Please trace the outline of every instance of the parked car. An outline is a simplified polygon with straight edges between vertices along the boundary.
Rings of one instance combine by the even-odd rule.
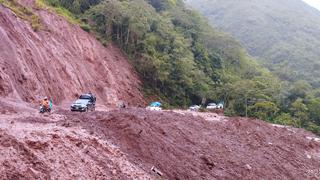
[[[209,103],[206,108],[210,110],[216,109],[219,107],[214,103]]]
[[[163,109],[160,107],[155,107],[149,106],[145,108],[148,110],[156,111],[160,111]]]
[[[198,110],[202,107],[198,105],[193,105],[189,107],[189,111],[200,111]]]
[[[224,108],[224,104],[223,103],[219,103],[217,106],[218,109],[223,109]]]
[[[154,102],[150,103],[150,105],[146,107],[147,110],[160,111],[162,110],[161,105],[163,105],[159,102]]]
[[[84,94],[79,97],[79,99],[74,102],[71,106],[71,111],[81,111],[79,112],[93,111],[95,110],[95,106],[96,98],[93,94],[89,93],[88,94]]]

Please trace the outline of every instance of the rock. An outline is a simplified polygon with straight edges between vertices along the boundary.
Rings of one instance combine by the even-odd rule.
[[[312,158],[312,156],[308,154],[307,153],[307,158],[310,159]]]
[[[245,167],[247,170],[251,170],[253,168],[248,164],[246,164]]]

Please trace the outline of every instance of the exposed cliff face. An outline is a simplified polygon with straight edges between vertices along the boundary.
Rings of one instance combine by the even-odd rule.
[[[36,101],[43,96],[49,96],[57,103],[61,103],[75,98],[81,93],[90,91],[97,94],[99,102],[105,105],[115,105],[120,99],[134,105],[143,104],[143,97],[139,89],[140,85],[140,81],[137,75],[125,56],[121,52],[117,47],[111,44],[107,47],[102,46],[95,38],[77,26],[72,25],[62,18],[46,10],[35,10],[41,19],[43,28],[37,32],[32,29],[29,23],[19,18],[9,9],[0,5],[0,92],[0,96],[30,102]]]

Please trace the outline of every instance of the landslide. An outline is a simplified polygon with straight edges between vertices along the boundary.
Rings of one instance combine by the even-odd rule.
[[[68,125],[75,126],[79,124],[90,132],[97,133],[102,139],[109,139],[116,143],[122,151],[129,155],[131,160],[137,164],[139,164],[147,170],[154,166],[158,168],[164,175],[165,178],[172,179],[305,179],[317,174],[308,174],[309,170],[313,170],[318,168],[320,164],[320,145],[319,140],[312,134],[303,130],[274,126],[259,120],[253,120],[242,118],[229,118],[215,114],[208,113],[205,119],[198,115],[194,116],[188,113],[162,112],[152,112],[141,109],[131,109],[123,111],[101,112],[90,114],[80,118],[66,112]]]
[[[242,118],[229,118],[213,113],[192,113],[183,111],[175,112],[168,111],[155,112],[135,108],[115,111],[103,112],[77,113],[61,110],[49,115],[44,116],[32,114],[27,111],[22,114],[9,113],[0,115],[0,173],[6,179],[17,179],[21,178],[30,179],[153,179],[159,178],[166,179],[308,179],[317,178],[317,169],[320,165],[320,145],[319,138],[310,133],[300,129],[275,126],[262,121]],[[150,169],[154,166],[163,176],[158,178]]]
[[[132,105],[144,104],[143,96],[140,90],[140,80],[132,67],[128,62],[127,58],[115,45],[109,44],[106,48],[102,45],[93,37],[76,25],[70,24],[63,18],[43,8],[39,9],[33,8],[33,1],[20,1],[31,7],[31,11],[40,19],[41,26],[36,33],[29,21],[20,18],[19,14],[15,13],[10,9],[0,4],[0,97],[5,98],[28,102],[34,102],[45,96],[50,96],[57,105],[72,100],[81,93],[90,91],[96,94],[100,104],[109,105],[114,105],[119,101],[125,101]]]
[[[96,93],[100,102],[114,104],[119,100],[127,100],[134,104],[144,103],[139,89],[140,81],[125,57],[112,43],[106,48],[77,26],[70,24],[60,17],[46,10],[34,10],[41,18],[43,28],[36,32],[28,22],[18,17],[11,10],[0,5],[0,64],[0,96],[15,101],[0,100],[0,179],[197,179],[305,179],[317,178],[320,165],[320,149],[319,138],[303,130],[285,127],[274,126],[265,122],[242,118],[229,118],[213,113],[188,113],[184,111],[170,112],[172,111],[154,112],[136,108],[100,112],[78,113],[60,110],[47,115],[41,115],[27,103],[18,101],[34,102],[38,96],[49,95],[58,103],[69,101],[83,91],[91,91]],[[160,178],[150,170],[154,167],[163,174]]]

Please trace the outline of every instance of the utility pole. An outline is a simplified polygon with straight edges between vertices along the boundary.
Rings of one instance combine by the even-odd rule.
[[[205,106],[206,102],[207,99],[204,97],[203,96],[201,103],[202,106]]]
[[[247,99],[247,94],[245,97],[245,101],[246,109],[245,116],[248,117],[248,112],[247,108],[248,104]]]

